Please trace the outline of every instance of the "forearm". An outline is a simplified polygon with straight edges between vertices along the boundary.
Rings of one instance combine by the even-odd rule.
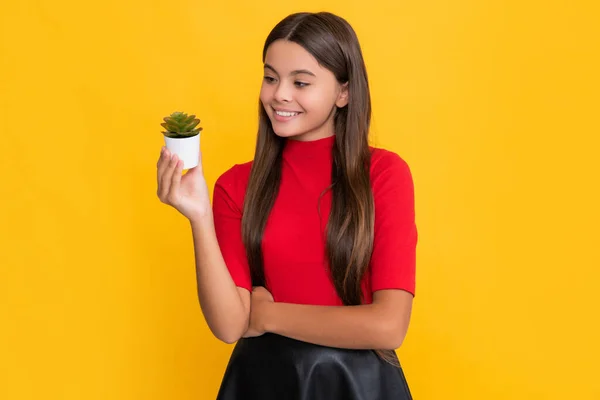
[[[281,303],[269,303],[265,316],[264,327],[266,331],[303,341],[326,346],[355,349],[396,349],[400,346],[404,336],[405,330],[391,319],[387,317],[387,311],[379,305],[374,304],[355,306],[322,306]]]
[[[206,218],[190,222],[193,236],[198,296],[201,308],[208,326],[217,338],[227,343],[233,343],[241,337],[247,328],[249,315],[243,302],[240,293],[231,276],[224,261],[216,236],[212,214],[211,212]]]

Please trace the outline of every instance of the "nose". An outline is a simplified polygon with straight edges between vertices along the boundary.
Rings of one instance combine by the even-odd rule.
[[[290,102],[292,99],[292,88],[284,81],[280,81],[275,91],[274,95],[274,99],[279,102]]]

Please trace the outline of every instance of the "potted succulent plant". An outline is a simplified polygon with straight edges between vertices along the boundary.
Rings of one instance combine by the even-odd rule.
[[[166,130],[161,133],[163,133],[166,147],[171,153],[175,154],[184,162],[183,169],[193,168],[199,164],[200,142],[200,137],[201,127],[196,127],[201,121],[194,115],[189,115],[185,113],[177,111],[166,117],[161,125]]]

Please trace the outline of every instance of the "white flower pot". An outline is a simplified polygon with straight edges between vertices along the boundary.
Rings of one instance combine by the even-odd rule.
[[[184,162],[183,169],[187,169],[195,167],[199,164],[200,152],[200,134],[195,135],[195,136],[183,138],[173,138],[166,136],[164,136],[166,146],[170,153],[175,154]]]

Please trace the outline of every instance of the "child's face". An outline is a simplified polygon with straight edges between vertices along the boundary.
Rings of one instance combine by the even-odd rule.
[[[333,118],[336,106],[341,107],[346,106],[348,99],[347,86],[339,84],[332,72],[320,66],[315,58],[301,46],[293,42],[278,40],[271,44],[267,50],[265,61],[264,77],[260,94],[260,99],[272,123],[276,135],[305,141],[320,139],[334,134],[334,122]],[[275,110],[293,112],[278,116]]]

